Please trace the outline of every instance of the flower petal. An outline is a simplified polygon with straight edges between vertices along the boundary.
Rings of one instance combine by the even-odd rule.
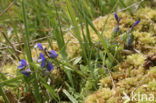
[[[20,65],[16,68],[22,69],[26,66],[23,65]]]
[[[41,64],[41,68],[44,68],[45,66],[46,60],[42,60]]]
[[[31,72],[30,68],[29,68],[24,71]]]
[[[43,50],[43,47],[41,43],[35,43],[37,44],[33,47],[36,48],[37,48],[38,46],[39,50]]]
[[[22,66],[23,65],[26,66],[27,64],[27,62],[23,59],[22,58],[20,62]]]
[[[53,64],[50,62],[48,62],[47,67],[47,69],[49,72],[54,69]]]
[[[117,25],[113,30],[113,32],[117,33],[119,30],[119,25]]]
[[[119,22],[119,19],[117,14],[115,13],[114,15],[117,22]]]
[[[27,65],[26,61],[24,59],[20,59],[22,60],[18,63],[21,64],[16,68],[22,69],[26,67]]]
[[[42,59],[38,59],[38,62],[42,62]]]
[[[54,59],[58,57],[58,54],[53,50],[52,50],[48,52],[50,57]]]
[[[40,59],[44,60],[45,58],[42,52],[41,54],[40,52],[39,57]]]
[[[30,74],[31,70],[29,69],[25,69],[27,70],[23,70],[22,73],[23,74],[26,76],[30,76]]]
[[[135,22],[133,26],[133,27],[137,25],[140,21],[141,20],[139,20]]]
[[[36,45],[35,43],[34,48],[37,48],[37,44]]]

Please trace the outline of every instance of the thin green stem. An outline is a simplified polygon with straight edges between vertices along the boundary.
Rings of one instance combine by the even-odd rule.
[[[29,63],[29,65],[32,61],[31,50],[30,49],[29,42],[29,38],[30,34],[28,29],[27,18],[26,13],[24,0],[22,0],[22,6],[23,14],[25,29],[25,33],[23,33],[22,37],[23,35],[24,45],[26,49],[27,58]]]

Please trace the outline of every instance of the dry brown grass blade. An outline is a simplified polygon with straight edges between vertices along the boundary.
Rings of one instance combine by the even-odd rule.
[[[10,8],[17,0],[15,0],[11,3],[10,4],[4,11],[0,13],[0,15],[1,17],[4,13],[5,15],[5,11],[6,13]]]

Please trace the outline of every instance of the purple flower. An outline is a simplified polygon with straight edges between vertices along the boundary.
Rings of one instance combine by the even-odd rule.
[[[120,20],[119,19],[117,14],[115,13],[114,15],[117,22],[119,23]]]
[[[134,40],[134,38],[133,34],[130,34],[130,36],[129,34],[126,42],[126,45],[128,48],[132,47],[132,44]]]
[[[40,59],[38,59],[38,62],[41,62],[41,68],[43,68],[45,66],[46,60],[43,54],[41,52],[39,56]]]
[[[49,51],[48,52],[50,57],[54,59],[58,57],[58,54],[53,50]]]
[[[41,43],[35,43],[37,44],[33,47],[36,48],[37,48],[38,46],[39,50],[43,50],[43,47]]]
[[[26,61],[24,59],[20,59],[22,60],[18,63],[21,64],[16,68],[22,69],[26,67],[27,65]]]
[[[136,21],[132,27],[132,30],[138,23],[139,25],[140,20],[139,20],[137,21]]]
[[[31,76],[30,75],[31,70],[29,69],[27,69],[23,70],[23,67],[24,69],[27,65],[27,63],[24,59],[20,59],[22,60],[18,63],[21,64],[16,68],[19,68],[21,73],[27,76]]]
[[[135,26],[141,21],[139,20],[135,22],[134,26]]]
[[[113,30],[113,32],[117,33],[120,29],[119,30],[119,25],[117,25]]]
[[[49,72],[54,69],[53,64],[50,62],[48,62],[47,65],[47,69]]]
[[[26,76],[30,76],[31,70],[29,69],[25,69],[27,70],[23,70],[22,73],[23,74]]]

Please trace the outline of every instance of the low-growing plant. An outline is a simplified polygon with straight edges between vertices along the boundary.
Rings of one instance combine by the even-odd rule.
[[[14,4],[18,7],[13,9],[17,10],[21,6],[22,8],[18,15],[20,19],[16,21],[14,19],[13,22],[19,24],[19,27],[14,26],[15,32],[15,36],[18,42],[22,55],[18,57],[16,50],[12,50],[15,48],[9,48],[10,52],[16,57],[14,59],[19,58],[19,65],[17,66],[17,70],[16,77],[9,79],[3,73],[1,74],[2,81],[0,81],[0,93],[6,103],[11,103],[10,98],[8,98],[5,87],[16,88],[10,93],[11,95],[13,91],[18,96],[13,100],[22,102],[25,101],[29,103],[44,103],[42,102],[53,103],[51,102],[58,103],[64,101],[70,101],[76,103],[83,102],[83,100],[87,94],[97,89],[99,80],[107,75],[111,72],[113,67],[120,62],[122,58],[120,56],[123,49],[133,49],[133,43],[134,39],[133,34],[134,27],[141,21],[139,20],[137,21],[124,33],[120,27],[120,18],[115,12],[114,16],[117,23],[116,27],[112,31],[111,38],[107,38],[104,33],[106,24],[108,23],[109,14],[103,24],[102,32],[99,32],[92,21],[94,18],[100,15],[105,15],[114,12],[118,6],[122,7],[126,7],[127,4],[122,0],[102,1],[104,0],[65,0],[61,1],[49,0],[50,1],[42,0],[32,1],[30,0],[26,1],[22,0]],[[67,27],[71,24],[73,28],[69,31],[77,40],[80,47],[77,47],[80,51],[78,56],[72,58],[68,58],[69,53],[67,49],[68,41],[65,41],[63,27]],[[36,43],[34,48],[29,44],[34,40],[39,37],[43,37],[48,35],[47,41],[49,46],[44,48],[43,43]],[[90,28],[94,31],[99,41],[94,42],[91,35]],[[36,52],[39,58],[35,61],[32,55],[32,48],[40,52]],[[53,41],[57,42],[58,51],[54,51],[53,46]],[[7,45],[12,45],[12,42],[7,42]],[[8,41],[13,39],[6,36],[6,39],[9,38]],[[22,44],[20,40],[22,38],[24,43]],[[130,9],[127,10],[131,13],[133,12]],[[18,30],[21,34],[19,35],[17,34]],[[106,5],[107,2],[110,6]],[[50,47],[50,51],[48,47]]]

